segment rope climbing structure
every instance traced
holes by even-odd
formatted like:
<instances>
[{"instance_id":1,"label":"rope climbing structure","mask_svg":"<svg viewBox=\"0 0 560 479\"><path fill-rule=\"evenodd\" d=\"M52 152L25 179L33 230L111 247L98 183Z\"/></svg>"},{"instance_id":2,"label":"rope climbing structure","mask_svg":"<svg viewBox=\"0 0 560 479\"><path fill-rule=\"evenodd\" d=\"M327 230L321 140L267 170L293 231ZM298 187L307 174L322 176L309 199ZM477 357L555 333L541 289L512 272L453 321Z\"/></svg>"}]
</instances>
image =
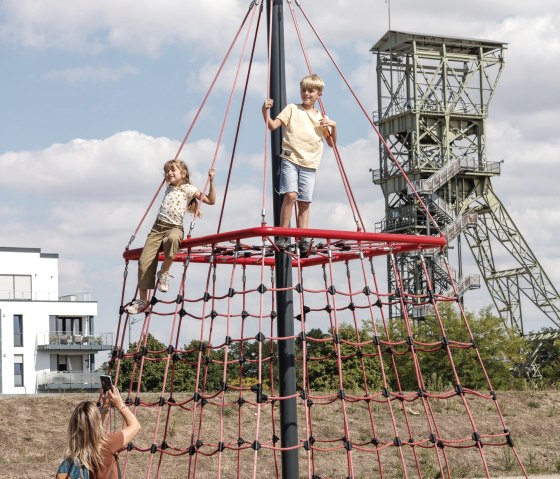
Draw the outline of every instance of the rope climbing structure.
<instances>
[{"instance_id":1,"label":"rope climbing structure","mask_svg":"<svg viewBox=\"0 0 560 479\"><path fill-rule=\"evenodd\" d=\"M492 477L497 450L505 449L526 476L458 295L444 296L433 293L427 259L447 246L443 236L403 235L367 232L336 144L334 153L356 230L282 228L266 224L268 131L264 139L263 200L260 225L222 232L223 207L215 234L193 236L193 223L175 259L176 292L163 295L156 290L151 296L149 312L143 313L138 342L125 341L134 317L124 311L135 290L127 282L129 264L138 260L141 250L130 247L149 211L144 214L124 252L125 270L119 318L110 369L142 425L142 434L120 454L123 477L194 478L301 477L314 478L409 477L453 477L462 474L456 465L459 455L478 465L479 476ZM252 2L193 121L193 126L238 41L241 53L231 91L242 91L232 155L225 183L222 205L226 205L235 154L260 24L267 21L269 59L274 41L273 18L282 14L282 1ZM420 293L399 280L398 256L415 253L428 293ZM309 71L311 67L297 18L303 17L354 97L358 99L299 2L287 2ZM417 340L411 309L423 305L430 305L439 331L430 342ZM429 355L444 358L454 382L447 390L437 390L427 378L431 373L423 364ZM453 304L467 333L468 342L448 336L443 310ZM488 387L484 393L469 387L468 369L481 370ZM387 256L397 282L394 291L384 291L378 286L385 283ZM477 421L480 408L495 410L493 423ZM273 238L289 236L292 246L280 252ZM295 390L287 394L282 381L293 372ZM398 305L402 318L388 320L387 309ZM220 145L232 101L231 96L216 145ZM298 239L307 238L311 245L309 251L299 251ZM191 125L176 154L180 154L192 130ZM284 355L286 345L294 344L293 354ZM278 322L289 321L288 335ZM245 67L245 86L237 87ZM285 421L291 404L295 416ZM452 426L441 417L452 414ZM366 120L377 130L360 104ZM161 185L148 209L160 193Z\"/></svg>"}]
</instances>

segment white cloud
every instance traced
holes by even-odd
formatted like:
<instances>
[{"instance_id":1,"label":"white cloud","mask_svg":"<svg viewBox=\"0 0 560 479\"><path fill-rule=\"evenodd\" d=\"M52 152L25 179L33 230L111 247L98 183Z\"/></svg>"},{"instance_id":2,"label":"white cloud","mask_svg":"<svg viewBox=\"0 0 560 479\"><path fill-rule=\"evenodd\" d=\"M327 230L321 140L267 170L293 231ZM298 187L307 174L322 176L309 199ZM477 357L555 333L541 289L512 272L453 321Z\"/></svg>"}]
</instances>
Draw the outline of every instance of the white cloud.
<instances>
[{"instance_id":1,"label":"white cloud","mask_svg":"<svg viewBox=\"0 0 560 479\"><path fill-rule=\"evenodd\" d=\"M56 80L61 79L69 83L90 81L99 82L111 81L112 82L118 81L127 76L138 75L138 70L134 67L130 65L124 65L118 68L98 67L89 66L80 68L69 68L61 70L52 70L44 74L43 78L50 80Z\"/></svg>"},{"instance_id":2,"label":"white cloud","mask_svg":"<svg viewBox=\"0 0 560 479\"><path fill-rule=\"evenodd\" d=\"M179 147L178 141L162 137L156 138L133 131L118 133L102 140L91 140L77 139L65 144L54 144L47 148L37 151L8 152L0 155L0 166L7 173L0 178L0 186L9 191L31 190L56 198L67 197L69 202L77 197L82 199L93 198L122 198L135 199L144 198L157 188L159 178L163 179L162 167L165 161L174 157ZM201 163L205 163L209 157L213 156L215 145L209 140L201 140L187 145L181 154L180 158L188 158L188 164L196 171ZM26 179L25 185L12 180L24 175Z\"/></svg>"},{"instance_id":3,"label":"white cloud","mask_svg":"<svg viewBox=\"0 0 560 479\"><path fill-rule=\"evenodd\" d=\"M198 46L216 47L222 44L220 35L208 35L208 32L233 32L234 26L233 18L242 18L242 2L231 0L222 0L218 2L186 2L174 0L164 0L157 2L136 2L132 0L122 0L118 2L103 0L92 2L87 0L4 0L1 7L4 20L0 29L0 38L5 42L15 42L29 48L42 49L56 48L66 50L86 51L97 53L108 48L115 48L134 53L157 55L164 45L179 45L192 46L192 41L202 41Z\"/></svg>"},{"instance_id":4,"label":"white cloud","mask_svg":"<svg viewBox=\"0 0 560 479\"><path fill-rule=\"evenodd\" d=\"M180 142L167 136L151 136L134 130L102 134L100 139L75 139L36 150L32 139L23 147L0 155L0 186L2 193L0 244L36 247L61 254L61 288L71 285L92 289L114 313L119 297L122 251L162 179L161 164L175 155ZM457 3L451 7L440 1L392 0L392 29L509 42L505 67L485 126L488 133L488 159L503 162L501 176L492 179L493 187L556 284L560 279L556 241L560 219L555 187L558 141L556 119L560 112L555 59L560 51L560 4L551 0L539 0L536 4L508 1ZM94 82L125 82L139 71L124 61L102 55L133 55L153 61L169 50L185 53L176 60L191 69L185 80L187 93L205 92L250 2L243 0L195 2L172 0L155 2L68 0L3 0L0 4L0 42L22 46L43 60L44 78L72 82L71 89ZM332 0L331 2L301 2L333 55L342 67L367 112L375 109L375 59L368 50L387 29L387 6L384 0ZM369 128L344 118L357 108L307 25L299 18L313 69L328 78L324 99L330 116L338 122L341 156L368 231L385 215L381 189L372 183L368 168L378 169L378 145ZM252 104L247 106L244 119L245 148L238 150L222 231L260 224L262 197L262 174L264 131L259 109L266 92L267 65L263 42L258 45L249 90ZM311 213L312 227L355 229L333 154L326 147ZM202 185L217 142L206 129L194 140L189 140L182 155L193 169L193 183ZM286 70L287 94L290 101L298 99L298 81L307 69L285 4L287 61ZM204 210L204 218L196 223L195 236L215 231L232 142L228 136L218 155L218 205ZM116 68L87 66L75 68L61 68L70 50L84 66L92 64L89 54L101 57L104 65L123 65ZM225 112L215 104L209 104L202 125L218 131ZM222 98L230 89L236 66L228 63L216 89ZM141 247L153 216L149 215L132 247ZM267 174L267 220L271 225L270 173ZM184 119L194 118L190 101L184 108ZM123 114L126 128L141 128ZM66 137L64 132L55 132L49 142ZM164 123L158 131L176 131ZM50 62L62 50L64 55Z\"/></svg>"},{"instance_id":5,"label":"white cloud","mask_svg":"<svg viewBox=\"0 0 560 479\"><path fill-rule=\"evenodd\" d=\"M4 204L5 205L0 205L0 217L15 217L21 215L22 211L18 206L16 206Z\"/></svg>"}]
</instances>

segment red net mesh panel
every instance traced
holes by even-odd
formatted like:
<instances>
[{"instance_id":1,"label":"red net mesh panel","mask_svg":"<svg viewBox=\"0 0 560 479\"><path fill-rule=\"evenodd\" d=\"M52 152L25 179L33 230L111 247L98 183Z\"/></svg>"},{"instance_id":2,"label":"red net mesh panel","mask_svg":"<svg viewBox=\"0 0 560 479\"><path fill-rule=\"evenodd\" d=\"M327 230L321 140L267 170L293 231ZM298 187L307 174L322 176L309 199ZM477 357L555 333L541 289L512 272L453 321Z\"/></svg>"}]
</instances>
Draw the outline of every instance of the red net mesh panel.
<instances>
[{"instance_id":1,"label":"red net mesh panel","mask_svg":"<svg viewBox=\"0 0 560 479\"><path fill-rule=\"evenodd\" d=\"M133 317L122 313L110 365L116 377L127 378L121 389L142 425L141 435L121 454L124 477L192 478L197 477L281 477L280 407L283 401L296 398L300 477L316 478L403 477L451 477L462 472L455 467L459 453L478 465L478 475L489 477L502 448L517 459L517 454L463 311L459 310L469 341L461 341L448 336L441 312L451 305L459 305L456 296L445 297L432 294L425 258L435 254L446 244L444 238L320 230L305 230L260 227L185 240L172 269L176 291L163 294L155 291L150 312L134 317L142 320L131 347L127 341ZM292 280L283 289L292 293L294 336L277 337L277 287L274 236L290 235L292 246L286 250L292 264ZM397 281L400 277L396 260L400 254L415 254L425 275L428 294L409 291L399 281L395 291L381 291L378 284L386 284L388 254ZM297 392L289 397L278 394L278 341L294 340ZM417 340L411 311L419 306L428 307L441 333L430 342ZM452 383L441 388L431 378L429 357L444 360L451 371ZM469 387L469 371L477 370L486 376L488 390L480 393ZM476 413L483 408L496 410L494 422L478 423ZM295 245L301 236L311 241L309 251L301 252ZM403 317L389 321L387 310L397 306ZM443 414L455 417L452 427L440 425ZM140 250L125 251L126 262L139 258Z\"/></svg>"}]
</instances>

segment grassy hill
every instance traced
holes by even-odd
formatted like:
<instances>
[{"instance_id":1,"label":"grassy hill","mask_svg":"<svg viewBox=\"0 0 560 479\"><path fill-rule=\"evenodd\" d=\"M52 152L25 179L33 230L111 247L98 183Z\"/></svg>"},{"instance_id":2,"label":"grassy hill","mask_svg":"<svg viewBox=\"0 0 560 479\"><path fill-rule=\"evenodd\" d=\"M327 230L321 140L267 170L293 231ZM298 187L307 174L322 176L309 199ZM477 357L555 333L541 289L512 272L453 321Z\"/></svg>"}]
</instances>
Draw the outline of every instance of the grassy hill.
<instances>
[{"instance_id":1,"label":"grassy hill","mask_svg":"<svg viewBox=\"0 0 560 479\"><path fill-rule=\"evenodd\" d=\"M97 400L96 396L80 394L41 396L0 396L0 438L3 448L0 458L0 475L4 478L52 478L64 454L68 419L75 404L84 399ZM514 445L529 474L555 474L560 472L560 451L557 446L560 428L560 391L544 391L540 392L500 392L498 398L505 420L513 435ZM479 451L474 448L466 449L446 448L454 477L478 477L486 475L480 469ZM493 477L521 475L510 447L484 446L484 453L487 458ZM438 400L435 408L442 433L456 430L465 414L453 399ZM316 456L317 464L321 469L321 477L346 478L346 453L342 452ZM187 478L189 454L177 458L164 457L160 477L164 479ZM156 417L154 409L142 408L139 414L143 429L135 444L150 448ZM355 478L378 478L376 454L370 454L365 460L355 448L353 453L356 463ZM134 453L127 464L127 479L145 477L150 453ZM473 410L477 425L483 430L486 424L496 424L496 409L486 401L477 406L473 401ZM433 451L419 448L418 453L424 477L439 477ZM168 438L184 445L190 436L190 426L176 421L169 426ZM325 409L314 408L315 431L321 428L327 429L340 419ZM403 477L395 454L386 454L382 456L385 478ZM209 457L201 456L197 471L205 471L204 478L217 477L218 454ZM354 440L367 440L368 434L362 431L363 417L356 416L352 408L348 408L349 422ZM272 462L272 452L263 448L260 453L258 477L275 477L273 468L266 470L265 461ZM240 477L252 477L254 450L248 449ZM237 414L232 412L226 419L225 434L237 438ZM253 413L244 415L243 426L248 442L255 430ZM268 413L263 412L261 427L261 441L271 438ZM235 467L227 462L225 452L222 464L222 477L237 477ZM418 403L405 406L421 427L422 415L417 413ZM383 411L376 409L378 427L389 426L388 419L383 417ZM307 477L307 463L304 450L299 461L303 477ZM155 454L150 477L154 477L159 455ZM408 470L410 477L416 477L413 467Z\"/></svg>"}]
</instances>

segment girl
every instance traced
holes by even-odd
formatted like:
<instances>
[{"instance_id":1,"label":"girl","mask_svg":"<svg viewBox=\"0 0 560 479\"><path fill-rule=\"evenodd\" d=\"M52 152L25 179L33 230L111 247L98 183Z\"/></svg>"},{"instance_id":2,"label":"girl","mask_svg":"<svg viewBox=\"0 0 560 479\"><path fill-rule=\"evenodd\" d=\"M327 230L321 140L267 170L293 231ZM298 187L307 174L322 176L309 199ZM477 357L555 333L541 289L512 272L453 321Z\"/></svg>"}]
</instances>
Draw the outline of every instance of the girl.
<instances>
[{"instance_id":1,"label":"girl","mask_svg":"<svg viewBox=\"0 0 560 479\"><path fill-rule=\"evenodd\" d=\"M184 235L183 224L184 216L187 211L195 216L201 216L198 206L198 201L211 205L215 204L214 169L209 170L209 192L206 196L190 183L190 177L187 165L182 160L174 159L166 162L163 167L167 187L157 218L147 238L138 263L138 277L139 299L135 300L125 307L125 311L132 315L148 310L148 290L155 287L157 263L160 246L164 253L164 261L160 270L157 274L157 287L159 291L166 292L169 287L169 271Z\"/></svg>"},{"instance_id":2,"label":"girl","mask_svg":"<svg viewBox=\"0 0 560 479\"><path fill-rule=\"evenodd\" d=\"M65 459L59 467L57 472L56 479L80 478L87 479L103 479L119 477L116 460L116 453L135 438L141 427L136 417L124 403L118 389L114 387L103 395L100 409L91 401L83 401L77 405L71 417L68 428L68 447ZM106 433L102 426L108 410L109 403L121 413L126 424L124 428L116 432Z\"/></svg>"}]
</instances>

